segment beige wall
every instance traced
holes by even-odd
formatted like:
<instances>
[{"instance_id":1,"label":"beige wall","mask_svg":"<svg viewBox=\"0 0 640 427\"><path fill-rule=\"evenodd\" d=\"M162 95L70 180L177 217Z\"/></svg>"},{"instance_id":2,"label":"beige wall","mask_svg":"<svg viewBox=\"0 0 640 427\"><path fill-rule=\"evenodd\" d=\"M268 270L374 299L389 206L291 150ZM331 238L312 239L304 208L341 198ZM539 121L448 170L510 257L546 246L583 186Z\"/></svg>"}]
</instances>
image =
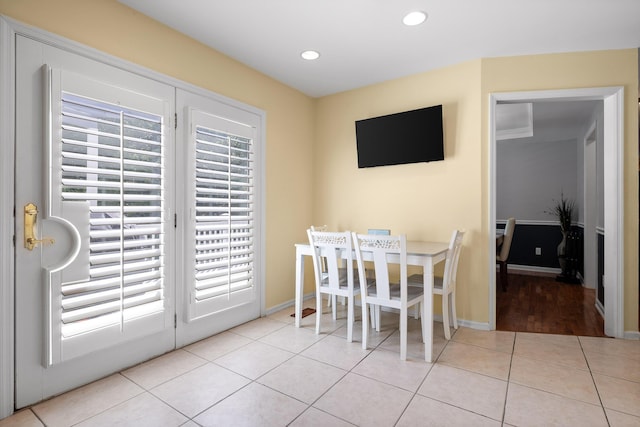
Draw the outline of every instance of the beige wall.
<instances>
[{"instance_id":1,"label":"beige wall","mask_svg":"<svg viewBox=\"0 0 640 427\"><path fill-rule=\"evenodd\" d=\"M489 276L487 244L489 237L489 178L488 101L490 93L495 92L610 86L625 86L625 112L625 331L638 331L638 188L637 166L638 158L638 127L636 97L638 86L637 49L629 50L515 57L479 60L322 98L318 102L316 127L314 197L314 221L339 228L364 231L368 228L389 228L395 233L407 233L410 238L447 240L452 228L459 227L468 231L460 261L457 304L459 318L482 323L489 322ZM354 120L431 105L444 105L445 139L445 161L358 170Z\"/></svg>"},{"instance_id":2,"label":"beige wall","mask_svg":"<svg viewBox=\"0 0 640 427\"><path fill-rule=\"evenodd\" d=\"M264 110L267 116L266 147L266 308L293 299L294 261L294 243L303 237L301 233L310 223L312 215L312 152L315 106L313 99L231 59L122 5L115 0L0 0L0 13L16 20L68 38L107 53Z\"/></svg>"},{"instance_id":3,"label":"beige wall","mask_svg":"<svg viewBox=\"0 0 640 427\"><path fill-rule=\"evenodd\" d=\"M638 49L622 50L561 54L485 59L482 63L482 92L483 100L487 100L490 93L495 92L542 90L555 89L622 86L625 92L624 115L624 190L625 198L624 251L624 298L625 302L624 331L638 331L638 106L637 102L638 88ZM488 110L483 108L482 122L483 158L487 159L486 152L488 145ZM488 179L488 164L484 161L483 170L483 179ZM483 207L483 212L488 215L488 210ZM482 200L489 200L485 195Z\"/></svg>"},{"instance_id":4,"label":"beige wall","mask_svg":"<svg viewBox=\"0 0 640 427\"><path fill-rule=\"evenodd\" d=\"M482 235L483 228L482 195L483 154L481 128L481 61L477 60L446 68L319 99L317 107L314 192L314 221L335 228L364 232L369 228L390 228L392 233L406 233L410 239L448 241L454 227L467 229L459 268L458 317L485 323L488 317L486 233ZM355 120L438 104L443 104L445 144L445 161L358 169L355 132Z\"/></svg>"},{"instance_id":5,"label":"beige wall","mask_svg":"<svg viewBox=\"0 0 640 427\"><path fill-rule=\"evenodd\" d=\"M492 92L622 85L628 94L625 106L625 236L625 330L638 330L638 191L637 172L638 122L635 98L637 93L638 65L637 50L531 56L477 60L364 88L314 100L259 73L112 0L0 0L0 13L146 67L262 109L267 112L266 171L266 309L293 299L294 259L293 243L305 240L304 230L313 223L344 229L390 228L394 233L407 233L411 238L447 240L453 227L465 228L468 232L460 262L458 308L459 317L481 323L488 321L488 203L488 94ZM358 119L443 103L445 127L445 161L358 170L356 160L354 121Z\"/></svg>"}]
</instances>

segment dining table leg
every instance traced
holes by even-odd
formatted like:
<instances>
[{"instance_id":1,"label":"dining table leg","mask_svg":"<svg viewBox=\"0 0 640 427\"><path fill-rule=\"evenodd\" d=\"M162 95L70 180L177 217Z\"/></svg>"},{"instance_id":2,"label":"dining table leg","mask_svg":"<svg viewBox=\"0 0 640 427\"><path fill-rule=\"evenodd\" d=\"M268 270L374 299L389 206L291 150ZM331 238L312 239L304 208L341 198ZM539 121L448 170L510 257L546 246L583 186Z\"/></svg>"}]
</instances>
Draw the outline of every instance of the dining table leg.
<instances>
[{"instance_id":1,"label":"dining table leg","mask_svg":"<svg viewBox=\"0 0 640 427\"><path fill-rule=\"evenodd\" d=\"M300 253L300 249L298 247L296 250L296 265L295 288L295 312L294 310L295 327L299 328L302 315L303 294L304 292L303 288L304 286L304 260L305 256Z\"/></svg>"},{"instance_id":2,"label":"dining table leg","mask_svg":"<svg viewBox=\"0 0 640 427\"><path fill-rule=\"evenodd\" d=\"M433 285L434 281L433 268L433 262L426 262L423 267L424 299L424 308L423 310L425 318L423 324L424 329L423 334L425 342L425 360L428 362L432 362L433 345Z\"/></svg>"}]
</instances>

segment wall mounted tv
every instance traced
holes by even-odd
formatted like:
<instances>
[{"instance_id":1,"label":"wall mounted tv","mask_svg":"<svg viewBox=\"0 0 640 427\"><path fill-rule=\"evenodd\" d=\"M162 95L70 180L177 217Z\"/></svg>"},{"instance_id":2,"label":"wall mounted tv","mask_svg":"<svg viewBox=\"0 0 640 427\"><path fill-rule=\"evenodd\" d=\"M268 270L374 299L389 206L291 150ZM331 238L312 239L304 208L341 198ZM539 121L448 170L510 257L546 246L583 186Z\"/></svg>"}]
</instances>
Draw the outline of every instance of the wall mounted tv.
<instances>
[{"instance_id":1,"label":"wall mounted tv","mask_svg":"<svg viewBox=\"0 0 640 427\"><path fill-rule=\"evenodd\" d=\"M377 117L355 121L357 145L358 164L359 168L444 160L443 122L442 113L442 105L429 107Z\"/></svg>"}]
</instances>

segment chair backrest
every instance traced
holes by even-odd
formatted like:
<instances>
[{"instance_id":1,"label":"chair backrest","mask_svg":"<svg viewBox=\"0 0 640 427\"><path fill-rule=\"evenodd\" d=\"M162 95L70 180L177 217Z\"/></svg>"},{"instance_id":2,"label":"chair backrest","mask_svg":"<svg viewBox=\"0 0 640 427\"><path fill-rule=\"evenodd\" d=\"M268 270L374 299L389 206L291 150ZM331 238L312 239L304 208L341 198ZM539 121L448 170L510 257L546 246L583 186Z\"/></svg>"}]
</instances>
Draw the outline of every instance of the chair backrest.
<instances>
[{"instance_id":1,"label":"chair backrest","mask_svg":"<svg viewBox=\"0 0 640 427\"><path fill-rule=\"evenodd\" d=\"M365 260L372 261L375 272L376 300L380 305L394 306L395 304L391 302L391 295L390 288L392 284L389 273L389 264L391 256L399 258L401 297L406 303L407 293L407 264L406 235L400 235L396 236L361 234L352 233L360 282L361 295L368 298L367 288ZM397 259L393 264L398 264Z\"/></svg>"},{"instance_id":2,"label":"chair backrest","mask_svg":"<svg viewBox=\"0 0 640 427\"><path fill-rule=\"evenodd\" d=\"M327 231L328 228L326 224L322 225L315 225L317 226L311 225L309 230L314 231ZM322 272L326 274L327 270L326 261L325 260L321 258L321 262Z\"/></svg>"},{"instance_id":3,"label":"chair backrest","mask_svg":"<svg viewBox=\"0 0 640 427\"><path fill-rule=\"evenodd\" d=\"M340 286L340 267L343 259L346 260L345 264L347 268L347 283L351 289L354 283L353 260L353 245L350 231L340 232L314 231L308 228L307 232L310 244L313 250L312 255L313 262L316 281L317 286L326 286L333 289L338 289Z\"/></svg>"},{"instance_id":4,"label":"chair backrest","mask_svg":"<svg viewBox=\"0 0 640 427\"><path fill-rule=\"evenodd\" d=\"M445 263L443 281L443 292L449 292L455 289L456 284L457 270L458 262L462 246L462 243L465 232L466 231L454 230L451 237Z\"/></svg>"},{"instance_id":5,"label":"chair backrest","mask_svg":"<svg viewBox=\"0 0 640 427\"><path fill-rule=\"evenodd\" d=\"M389 229L368 229L367 234L382 235L389 235L391 234Z\"/></svg>"},{"instance_id":6,"label":"chair backrest","mask_svg":"<svg viewBox=\"0 0 640 427\"><path fill-rule=\"evenodd\" d=\"M512 241L516 222L515 218L511 217L507 221L504 231L503 243L500 249L500 252L498 256L499 260L503 261L507 261L509 254L510 248Z\"/></svg>"}]
</instances>

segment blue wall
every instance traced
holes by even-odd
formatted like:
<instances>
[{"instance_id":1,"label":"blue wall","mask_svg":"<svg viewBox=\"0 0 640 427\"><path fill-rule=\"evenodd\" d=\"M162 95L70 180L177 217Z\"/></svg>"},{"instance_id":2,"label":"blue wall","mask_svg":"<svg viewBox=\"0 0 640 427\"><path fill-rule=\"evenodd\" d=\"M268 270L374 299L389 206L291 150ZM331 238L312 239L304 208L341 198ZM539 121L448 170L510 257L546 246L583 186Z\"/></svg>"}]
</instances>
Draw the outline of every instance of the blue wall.
<instances>
[{"instance_id":1,"label":"blue wall","mask_svg":"<svg viewBox=\"0 0 640 427\"><path fill-rule=\"evenodd\" d=\"M551 224L516 224L508 261L509 264L532 267L538 267L560 269L557 253L557 247L562 239L561 229L559 225ZM584 272L581 253L579 257L578 270L582 276ZM541 248L541 255L536 255L535 248ZM505 224L498 224L497 229L503 229ZM574 227L575 230L582 231L582 227Z\"/></svg>"}]
</instances>

